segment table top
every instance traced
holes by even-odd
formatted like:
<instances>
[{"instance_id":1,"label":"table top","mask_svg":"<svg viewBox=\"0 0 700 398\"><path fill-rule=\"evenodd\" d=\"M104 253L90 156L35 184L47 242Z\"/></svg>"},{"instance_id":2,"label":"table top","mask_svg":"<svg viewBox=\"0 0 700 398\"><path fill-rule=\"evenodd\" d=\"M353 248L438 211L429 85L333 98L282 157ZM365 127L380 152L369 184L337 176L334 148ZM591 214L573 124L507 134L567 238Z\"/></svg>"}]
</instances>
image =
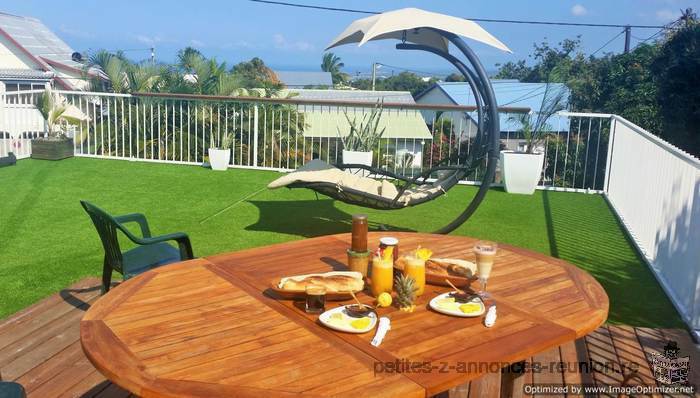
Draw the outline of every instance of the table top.
<instances>
[{"instance_id":1,"label":"table top","mask_svg":"<svg viewBox=\"0 0 700 398\"><path fill-rule=\"evenodd\" d=\"M426 306L430 298L449 289L429 284L411 314L392 307L379 309L379 315L390 317L392 328L378 348L370 345L374 332L358 335L331 331L318 323L317 316L306 314L295 301L275 299L269 292L270 281L276 277L346 269L349 233L302 240L197 259L158 268L123 283L99 299L87 312L81 322L81 343L88 358L110 380L140 396L257 396L263 394L325 396L329 395L430 396L479 377L496 363L503 365L516 362L591 332L606 320L609 303L605 291L589 274L561 260L507 245L500 245L489 283L489 291L498 304L498 320L492 328L485 328L482 318L454 318L433 312ZM370 247L377 247L380 235L398 236L401 250L409 250L419 245L432 249L435 257L474 260L472 249L476 239L465 237L393 232L369 234ZM360 300L370 303L374 299L360 292ZM404 372L385 371L398 364ZM421 366L421 371L404 371L409 366ZM329 302L327 309L345 302Z\"/></svg>"}]
</instances>

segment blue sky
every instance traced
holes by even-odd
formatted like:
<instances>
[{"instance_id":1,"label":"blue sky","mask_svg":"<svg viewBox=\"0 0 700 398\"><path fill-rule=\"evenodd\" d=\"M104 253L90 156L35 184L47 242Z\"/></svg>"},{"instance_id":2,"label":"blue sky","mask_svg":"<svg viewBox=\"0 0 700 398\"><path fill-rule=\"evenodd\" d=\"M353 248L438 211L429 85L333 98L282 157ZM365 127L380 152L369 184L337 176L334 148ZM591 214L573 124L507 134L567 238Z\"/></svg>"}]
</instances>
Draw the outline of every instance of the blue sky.
<instances>
[{"instance_id":1,"label":"blue sky","mask_svg":"<svg viewBox=\"0 0 700 398\"><path fill-rule=\"evenodd\" d=\"M157 0L146 1L124 0L110 2L77 0L69 1L11 0L0 3L0 11L39 18L76 50L81 51L103 48L112 50L124 49L132 59L148 58L147 48L155 46L157 60L168 62L173 60L178 49L189 45L200 49L204 54L232 64L257 55L274 68L296 70L318 70L325 45L351 22L364 15L292 8L255 3L244 0L223 1L203 0L185 2ZM658 25L666 23L678 17L682 8L700 9L700 0L544 0L538 1L486 0L457 1L451 0L413 1L382 0L368 1L344 0L289 0L299 3L382 11L411 6L462 17L509 19L531 19L557 21ZM553 44L580 34L585 52L593 52L619 32L617 28L562 27L481 23L484 27L512 49L515 54L506 54L479 44L473 46L488 69L494 69L495 64L527 58L534 43L546 39ZM345 62L347 71L366 70L374 62L427 72L450 70L447 64L428 54L396 51L388 41L371 43L359 48L353 45L334 50ZM633 45L657 32L649 29L633 29ZM623 40L622 35L606 47L605 51L622 52Z\"/></svg>"}]
</instances>

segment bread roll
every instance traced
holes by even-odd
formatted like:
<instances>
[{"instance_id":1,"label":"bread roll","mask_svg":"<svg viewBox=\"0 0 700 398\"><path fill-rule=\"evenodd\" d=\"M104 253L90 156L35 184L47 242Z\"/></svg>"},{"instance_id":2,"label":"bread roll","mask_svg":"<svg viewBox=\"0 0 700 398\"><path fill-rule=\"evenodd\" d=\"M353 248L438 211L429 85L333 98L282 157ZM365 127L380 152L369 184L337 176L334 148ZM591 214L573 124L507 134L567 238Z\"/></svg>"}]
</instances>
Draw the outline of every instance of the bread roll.
<instances>
[{"instance_id":1,"label":"bread roll","mask_svg":"<svg viewBox=\"0 0 700 398\"><path fill-rule=\"evenodd\" d=\"M351 291L355 292L360 291L364 288L364 282L360 273L338 273L316 274L283 278L280 283L280 288L284 290L297 291L304 291L308 285L313 285L324 286L328 292L334 293Z\"/></svg>"}]
</instances>

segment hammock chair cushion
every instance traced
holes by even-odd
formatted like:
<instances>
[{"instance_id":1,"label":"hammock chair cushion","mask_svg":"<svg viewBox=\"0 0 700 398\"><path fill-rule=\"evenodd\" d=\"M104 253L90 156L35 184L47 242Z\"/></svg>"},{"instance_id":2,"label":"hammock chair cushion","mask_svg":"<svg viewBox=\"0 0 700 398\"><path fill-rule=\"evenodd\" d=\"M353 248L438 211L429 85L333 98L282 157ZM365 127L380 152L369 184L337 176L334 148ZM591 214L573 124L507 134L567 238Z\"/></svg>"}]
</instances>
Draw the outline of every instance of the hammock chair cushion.
<instances>
[{"instance_id":1,"label":"hammock chair cushion","mask_svg":"<svg viewBox=\"0 0 700 398\"><path fill-rule=\"evenodd\" d=\"M393 200L398 193L397 188L390 182L386 180L378 180L360 175L346 172L318 159L314 159L300 168L277 179L268 184L268 188L273 189L288 186L295 183L327 183L336 185L340 190L349 189L366 193L370 195L377 196Z\"/></svg>"},{"instance_id":2,"label":"hammock chair cushion","mask_svg":"<svg viewBox=\"0 0 700 398\"><path fill-rule=\"evenodd\" d=\"M393 203L395 207L406 207L424 201L429 197L439 196L446 191L443 187L445 180L437 181L432 184L425 184L406 190L397 198L399 192L396 186L390 181L386 179L374 179L362 175L349 173L320 160L315 159L300 168L277 179L268 184L268 188L273 189L284 187L298 187L301 183L312 189L316 187L332 185L338 193L342 193L344 197L357 197L350 202L358 202L361 196L388 204ZM329 194L328 189L317 189L320 193Z\"/></svg>"}]
</instances>

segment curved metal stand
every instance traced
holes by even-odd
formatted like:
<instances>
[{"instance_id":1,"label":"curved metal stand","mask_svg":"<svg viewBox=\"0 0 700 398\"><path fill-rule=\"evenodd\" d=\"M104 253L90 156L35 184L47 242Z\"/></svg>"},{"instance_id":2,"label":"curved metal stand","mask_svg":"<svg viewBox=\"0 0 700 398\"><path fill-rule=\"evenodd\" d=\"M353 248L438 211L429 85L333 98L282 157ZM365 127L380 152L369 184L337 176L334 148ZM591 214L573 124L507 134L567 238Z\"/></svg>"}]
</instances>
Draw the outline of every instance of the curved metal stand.
<instances>
[{"instance_id":1,"label":"curved metal stand","mask_svg":"<svg viewBox=\"0 0 700 398\"><path fill-rule=\"evenodd\" d=\"M483 66L476 55L466 43L455 34L437 29L432 29L448 40L461 51L474 70L469 69L462 61L450 54L434 47L403 43L397 45L397 49L421 50L433 53L445 59L456 67L464 76L473 92L475 97L479 121L478 120L479 129L477 136L476 147L481 148L481 139L482 135L487 138L486 145L488 145L487 167L477 194L461 214L449 224L435 231L440 234L447 234L453 231L469 219L483 200L494 178L499 155L499 145L500 131L498 109L494 93L489 79Z\"/></svg>"}]
</instances>

